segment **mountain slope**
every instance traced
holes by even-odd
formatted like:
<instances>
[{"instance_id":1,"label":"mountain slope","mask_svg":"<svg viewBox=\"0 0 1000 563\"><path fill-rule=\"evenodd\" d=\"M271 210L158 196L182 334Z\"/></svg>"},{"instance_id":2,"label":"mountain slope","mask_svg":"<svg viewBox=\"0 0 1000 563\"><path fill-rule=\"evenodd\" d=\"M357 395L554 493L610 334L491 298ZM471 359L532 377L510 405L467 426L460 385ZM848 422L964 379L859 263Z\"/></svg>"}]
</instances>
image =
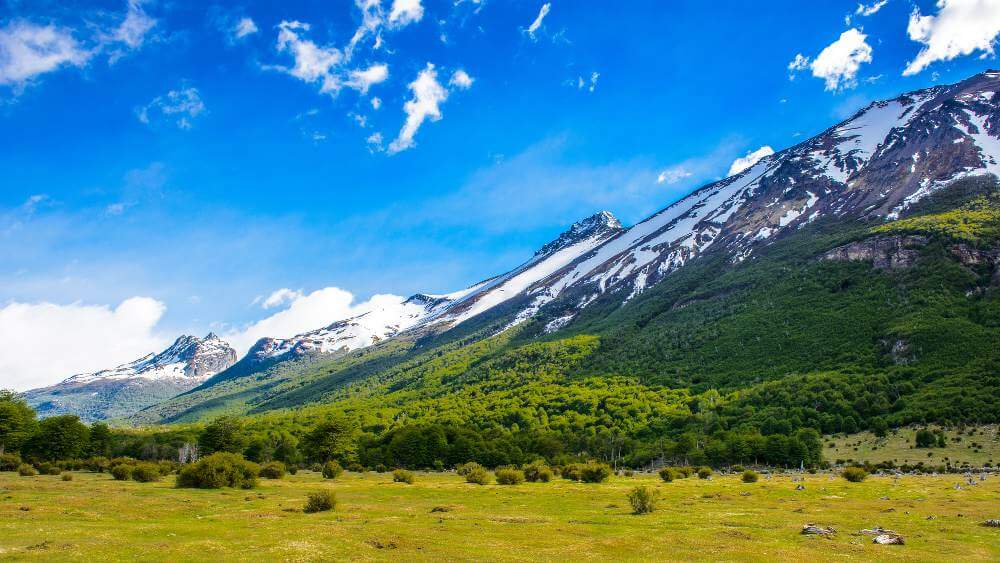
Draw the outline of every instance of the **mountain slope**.
<instances>
[{"instance_id":1,"label":"mountain slope","mask_svg":"<svg viewBox=\"0 0 1000 563\"><path fill-rule=\"evenodd\" d=\"M70 413L79 415L83 420L91 421L127 416L150 405L161 402L194 387L236 363L236 351L213 333L202 339L192 336L180 336L169 348L158 354L152 354L112 369L91 373L74 375L53 386L28 391L24 396L42 417Z\"/></svg>"},{"instance_id":2,"label":"mountain slope","mask_svg":"<svg viewBox=\"0 0 1000 563\"><path fill-rule=\"evenodd\" d=\"M573 333L598 335L600 344L575 369L596 376L638 376L651 383L698 390L709 387L735 389L757 382L825 369L877 370L897 365L893 358L907 358L906 348L920 347L916 362L953 371L982 358L996 341L996 327L980 320L995 312L995 291L976 277L996 266L992 256L939 250L949 235L934 235L912 249L913 241L893 240L888 247L906 251L896 257L912 264L927 253L930 262L887 276L850 258L880 252L874 229L927 214L929 204L955 211L973 196L992 196L1000 157L1000 73L987 72L955 85L932 88L869 105L849 119L804 142L763 159L741 173L705 186L627 230L601 213L575 226L521 267L454 296L391 339L343 355L309 363L280 363L227 380L223 374L195 391L140 414L136 421L192 420L220 410L257 411L342 399L347 389L381 394L418 384L442 354L458 354L467 370L486 357L467 352L513 326L512 340L487 346L492 352ZM950 315L950 308L911 302L911 293L923 300L938 300L963 314ZM978 352L970 357L954 352L965 337ZM876 247L868 251L842 247L851 243ZM978 301L967 304L969 287L974 287ZM933 283L941 283L946 297L936 295ZM936 340L926 326L941 330ZM226 379L226 389L211 388Z\"/></svg>"}]
</instances>

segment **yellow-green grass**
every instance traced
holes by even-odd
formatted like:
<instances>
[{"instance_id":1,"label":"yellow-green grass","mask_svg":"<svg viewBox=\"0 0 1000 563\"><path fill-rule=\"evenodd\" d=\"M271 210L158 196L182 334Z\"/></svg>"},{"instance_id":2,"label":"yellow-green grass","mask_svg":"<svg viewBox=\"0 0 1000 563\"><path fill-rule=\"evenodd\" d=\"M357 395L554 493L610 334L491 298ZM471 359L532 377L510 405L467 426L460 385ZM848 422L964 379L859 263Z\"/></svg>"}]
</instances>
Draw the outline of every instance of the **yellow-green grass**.
<instances>
[{"instance_id":1,"label":"yellow-green grass","mask_svg":"<svg viewBox=\"0 0 1000 563\"><path fill-rule=\"evenodd\" d=\"M961 430L945 428L946 444L945 448L915 448L915 434L920 427L909 427L891 431L885 438L880 438L869 432L824 438L824 458L833 461L838 460L868 461L874 463L893 460L897 465L912 464L922 461L927 465L943 465L949 462L954 466L962 466L964 462L974 467L981 467L987 463L996 466L1000 461L1000 428L996 425L984 425ZM929 426L933 430L941 429L936 426Z\"/></svg>"},{"instance_id":2,"label":"yellow-green grass","mask_svg":"<svg viewBox=\"0 0 1000 563\"><path fill-rule=\"evenodd\" d=\"M983 520L1000 517L1000 475L956 491L960 476L872 477L857 485L828 474L806 475L800 492L791 476L779 476L744 485L736 474L707 481L690 478L663 484L656 476L616 477L603 485L564 482L477 486L452 473L418 473L416 484L392 483L392 474L346 473L335 481L323 480L318 473L304 472L277 481L265 481L255 490L194 490L173 488L173 477L158 483L115 482L106 474L78 473L68 483L55 476L19 477L13 473L0 473L0 558L19 560L308 560L331 559L423 560L849 560L1000 560L1000 529L979 526ZM639 483L653 487L662 494L658 511L648 515L632 515L625 495ZM300 511L310 491L335 490L339 503L335 511L307 515ZM873 525L893 529L905 536L906 546L875 546L869 536L854 534ZM835 527L837 534L829 539L799 534L805 522Z\"/></svg>"}]
</instances>

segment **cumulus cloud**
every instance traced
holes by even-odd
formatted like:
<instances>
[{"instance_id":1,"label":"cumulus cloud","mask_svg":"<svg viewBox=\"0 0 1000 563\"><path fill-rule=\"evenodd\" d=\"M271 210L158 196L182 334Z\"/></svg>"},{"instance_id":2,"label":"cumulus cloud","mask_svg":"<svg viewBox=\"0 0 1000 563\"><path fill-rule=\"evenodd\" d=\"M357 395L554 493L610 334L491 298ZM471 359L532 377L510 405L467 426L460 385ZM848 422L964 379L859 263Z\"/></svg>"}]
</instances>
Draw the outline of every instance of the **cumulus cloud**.
<instances>
[{"instance_id":1,"label":"cumulus cloud","mask_svg":"<svg viewBox=\"0 0 1000 563\"><path fill-rule=\"evenodd\" d=\"M657 177L657 183L670 185L681 181L684 179L692 176L692 172L688 171L684 166L678 165L666 169L660 172Z\"/></svg>"},{"instance_id":2,"label":"cumulus cloud","mask_svg":"<svg viewBox=\"0 0 1000 563\"><path fill-rule=\"evenodd\" d=\"M389 153L397 153L415 146L414 137L425 120L437 121L441 119L440 105L447 100L449 93L437 80L437 73L433 64L428 63L425 69L421 70L415 80L408 85L413 97L403 105L407 118L397 138L391 142L388 149Z\"/></svg>"},{"instance_id":3,"label":"cumulus cloud","mask_svg":"<svg viewBox=\"0 0 1000 563\"><path fill-rule=\"evenodd\" d=\"M327 287L307 294L292 291L285 288L275 291L268 299L275 297L276 305L287 304L285 308L272 315L251 324L239 330L229 332L223 337L241 354L245 353L258 339L265 337L285 338L327 326L334 322L362 314L390 303L398 303L404 299L394 295L376 295L365 301L356 303L352 293L336 287Z\"/></svg>"},{"instance_id":4,"label":"cumulus cloud","mask_svg":"<svg viewBox=\"0 0 1000 563\"><path fill-rule=\"evenodd\" d=\"M856 77L861 65L872 61L872 47L866 42L867 36L854 27L842 33L840 37L821 51L813 61L800 53L789 63L790 78L794 78L795 72L810 69L813 76L824 79L826 90L834 91L856 87L857 81Z\"/></svg>"},{"instance_id":5,"label":"cumulus cloud","mask_svg":"<svg viewBox=\"0 0 1000 563\"><path fill-rule=\"evenodd\" d=\"M909 38L924 45L922 49L903 71L904 76L917 74L934 62L951 60L957 57L981 52L983 57L994 55L994 44L997 36L1000 32L1000 2L993 0L937 0L938 14L923 16L916 7L911 15L907 29Z\"/></svg>"},{"instance_id":6,"label":"cumulus cloud","mask_svg":"<svg viewBox=\"0 0 1000 563\"><path fill-rule=\"evenodd\" d=\"M393 0L389 18L389 24L394 27L402 27L420 21L423 16L424 10L420 0Z\"/></svg>"},{"instance_id":7,"label":"cumulus cloud","mask_svg":"<svg viewBox=\"0 0 1000 563\"><path fill-rule=\"evenodd\" d=\"M538 14L535 19L526 30L526 32L531 39L536 41L536 32L542 27L544 19L550 11L551 7L551 3L546 3L541 6Z\"/></svg>"},{"instance_id":8,"label":"cumulus cloud","mask_svg":"<svg viewBox=\"0 0 1000 563\"><path fill-rule=\"evenodd\" d=\"M132 361L149 353L161 351L170 342L153 331L166 309L163 303L148 297L133 297L123 301L116 307L101 305L9 302L0 309L0 371L3 375L2 386L22 390L54 384L72 375L110 368Z\"/></svg>"},{"instance_id":9,"label":"cumulus cloud","mask_svg":"<svg viewBox=\"0 0 1000 563\"><path fill-rule=\"evenodd\" d=\"M475 80L463 70L460 69L455 71L452 75L449 81L449 85L465 90L470 88Z\"/></svg>"},{"instance_id":10,"label":"cumulus cloud","mask_svg":"<svg viewBox=\"0 0 1000 563\"><path fill-rule=\"evenodd\" d=\"M253 19L249 17L242 17L236 24L232 32L235 38L240 39L258 32L258 28Z\"/></svg>"},{"instance_id":11,"label":"cumulus cloud","mask_svg":"<svg viewBox=\"0 0 1000 563\"><path fill-rule=\"evenodd\" d=\"M0 30L0 85L8 85L21 89L38 76L66 67L84 67L94 52L85 48L73 37L71 30L51 25L39 26L26 21L17 20L9 23Z\"/></svg>"},{"instance_id":12,"label":"cumulus cloud","mask_svg":"<svg viewBox=\"0 0 1000 563\"><path fill-rule=\"evenodd\" d=\"M200 96L199 91L195 88L189 87L181 89L168 91L164 96L159 96L145 106L138 109L136 113L140 122L149 124L161 117L172 119L176 117L176 125L182 129L190 129L192 125L191 120L206 112L206 107Z\"/></svg>"},{"instance_id":13,"label":"cumulus cloud","mask_svg":"<svg viewBox=\"0 0 1000 563\"><path fill-rule=\"evenodd\" d=\"M859 3L854 14L864 17L870 16L876 13L884 7L888 2L888 0L879 0L867 5Z\"/></svg>"},{"instance_id":14,"label":"cumulus cloud","mask_svg":"<svg viewBox=\"0 0 1000 563\"><path fill-rule=\"evenodd\" d=\"M749 151L742 157L735 159L729 169L727 176L732 176L738 174L751 167L763 158L774 154L773 148L767 145L754 150Z\"/></svg>"},{"instance_id":15,"label":"cumulus cloud","mask_svg":"<svg viewBox=\"0 0 1000 563\"><path fill-rule=\"evenodd\" d=\"M262 309L269 309L280 306L286 303L291 302L304 296L302 290L292 290L288 288L281 288L274 291L266 297L261 296L255 299L255 303L260 302Z\"/></svg>"},{"instance_id":16,"label":"cumulus cloud","mask_svg":"<svg viewBox=\"0 0 1000 563\"><path fill-rule=\"evenodd\" d=\"M354 70L350 72L349 78L345 83L346 86L356 89L363 94L367 94L371 86L377 84L381 83L388 79L389 75L387 64L375 64L364 70Z\"/></svg>"},{"instance_id":17,"label":"cumulus cloud","mask_svg":"<svg viewBox=\"0 0 1000 563\"><path fill-rule=\"evenodd\" d=\"M142 6L144 0L129 0L124 20L111 34L112 40L123 44L129 48L134 49L141 47L147 34L155 27L157 21L146 13Z\"/></svg>"}]
</instances>

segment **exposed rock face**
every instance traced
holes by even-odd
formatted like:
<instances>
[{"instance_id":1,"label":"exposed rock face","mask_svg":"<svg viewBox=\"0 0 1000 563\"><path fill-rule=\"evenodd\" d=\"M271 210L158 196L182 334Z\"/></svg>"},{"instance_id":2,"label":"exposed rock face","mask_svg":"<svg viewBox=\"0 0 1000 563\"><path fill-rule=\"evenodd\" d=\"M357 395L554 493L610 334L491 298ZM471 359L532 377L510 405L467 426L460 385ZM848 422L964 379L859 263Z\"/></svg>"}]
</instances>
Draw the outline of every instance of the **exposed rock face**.
<instances>
[{"instance_id":1,"label":"exposed rock face","mask_svg":"<svg viewBox=\"0 0 1000 563\"><path fill-rule=\"evenodd\" d=\"M911 267L919 255L919 249L928 243L927 236L878 236L850 243L833 249L824 254L822 258L828 260L855 261L864 261L871 262L874 268L881 270L894 270Z\"/></svg>"},{"instance_id":2,"label":"exposed rock face","mask_svg":"<svg viewBox=\"0 0 1000 563\"><path fill-rule=\"evenodd\" d=\"M93 373L75 375L54 386L28 391L24 396L42 417L64 414L76 414L86 421L100 420L130 415L148 406L162 401L195 387L217 373L233 365L237 358L235 350L213 333L202 339L192 336L181 336L169 348L158 354L150 354L133 362L111 369Z\"/></svg>"}]
</instances>

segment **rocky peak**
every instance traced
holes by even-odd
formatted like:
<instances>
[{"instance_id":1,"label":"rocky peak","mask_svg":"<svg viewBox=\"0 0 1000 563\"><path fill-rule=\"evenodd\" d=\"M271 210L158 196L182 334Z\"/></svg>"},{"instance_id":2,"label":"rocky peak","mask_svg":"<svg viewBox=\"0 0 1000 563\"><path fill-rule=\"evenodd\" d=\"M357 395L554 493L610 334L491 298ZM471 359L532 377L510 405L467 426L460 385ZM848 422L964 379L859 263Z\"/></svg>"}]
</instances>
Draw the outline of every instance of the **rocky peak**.
<instances>
[{"instance_id":1,"label":"rocky peak","mask_svg":"<svg viewBox=\"0 0 1000 563\"><path fill-rule=\"evenodd\" d=\"M554 240L541 247L534 256L546 256L582 240L622 230L622 226L618 219L609 211L602 211L575 223L567 230Z\"/></svg>"}]
</instances>

